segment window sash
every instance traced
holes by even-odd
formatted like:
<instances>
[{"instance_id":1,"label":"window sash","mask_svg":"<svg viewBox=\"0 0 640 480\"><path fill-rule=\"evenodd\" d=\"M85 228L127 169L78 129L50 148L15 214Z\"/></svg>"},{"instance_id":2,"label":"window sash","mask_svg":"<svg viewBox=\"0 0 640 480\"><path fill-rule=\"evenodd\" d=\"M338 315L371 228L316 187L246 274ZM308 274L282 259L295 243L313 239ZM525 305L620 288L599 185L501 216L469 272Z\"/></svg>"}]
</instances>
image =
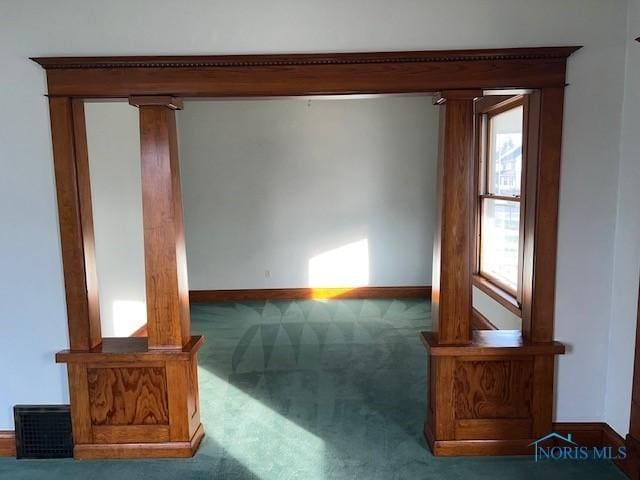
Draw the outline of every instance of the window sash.
<instances>
[{"instance_id":1,"label":"window sash","mask_svg":"<svg viewBox=\"0 0 640 480\"><path fill-rule=\"evenodd\" d=\"M478 260L478 271L480 275L513 296L517 299L521 284L521 279L522 275L520 258L522 254L521 229L522 215L521 203L519 199L507 198L509 199L498 199L494 196L486 196L481 196L480 205L479 237ZM483 247L483 242L488 236L486 232L485 211L487 201L497 200L504 203L511 203L519 206L518 213L518 234L516 256L516 270L517 268L515 287L509 284L502 279L488 271L485 259L484 254L488 253Z\"/></svg>"},{"instance_id":2,"label":"window sash","mask_svg":"<svg viewBox=\"0 0 640 480\"><path fill-rule=\"evenodd\" d=\"M513 297L515 302L520 306L522 295L524 239L524 201L522 197L525 188L524 177L526 169L526 159L525 155L526 141L526 108L523 109L520 195L497 195L490 192L490 178L491 140L490 121L492 117L524 105L526 100L522 97L518 97L498 108L479 113L478 134L477 207L477 227L476 270L478 274L496 287ZM490 273L483 269L482 247L484 208L485 200L500 200L519 204L519 218L517 263L517 285L515 289Z\"/></svg>"}]
</instances>

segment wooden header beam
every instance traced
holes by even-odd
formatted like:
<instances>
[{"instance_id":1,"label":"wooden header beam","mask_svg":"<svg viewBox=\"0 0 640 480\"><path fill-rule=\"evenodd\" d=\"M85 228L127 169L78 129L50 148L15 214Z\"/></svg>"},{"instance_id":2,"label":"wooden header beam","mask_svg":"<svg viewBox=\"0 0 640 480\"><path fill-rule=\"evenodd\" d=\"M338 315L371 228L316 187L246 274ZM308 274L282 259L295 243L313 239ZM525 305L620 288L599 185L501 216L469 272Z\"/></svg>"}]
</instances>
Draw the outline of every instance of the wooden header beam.
<instances>
[{"instance_id":1,"label":"wooden header beam","mask_svg":"<svg viewBox=\"0 0 640 480\"><path fill-rule=\"evenodd\" d=\"M530 88L565 86L565 59L580 47L545 47L505 49L312 54L211 56L89 57L41 57L32 59L47 70L49 96L78 96L88 98L128 97L132 95L173 95L181 97L286 96L344 94L430 92L455 89Z\"/></svg>"}]
</instances>

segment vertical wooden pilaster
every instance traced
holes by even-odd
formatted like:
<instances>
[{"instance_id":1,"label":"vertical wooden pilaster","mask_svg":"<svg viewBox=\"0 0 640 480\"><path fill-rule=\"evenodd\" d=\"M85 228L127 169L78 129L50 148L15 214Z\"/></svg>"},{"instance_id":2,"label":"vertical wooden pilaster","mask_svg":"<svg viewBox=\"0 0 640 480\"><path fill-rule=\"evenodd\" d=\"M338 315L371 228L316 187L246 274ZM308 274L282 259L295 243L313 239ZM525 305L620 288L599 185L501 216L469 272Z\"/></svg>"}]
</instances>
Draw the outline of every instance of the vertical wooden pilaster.
<instances>
[{"instance_id":1,"label":"vertical wooden pilaster","mask_svg":"<svg viewBox=\"0 0 640 480\"><path fill-rule=\"evenodd\" d=\"M190 341L190 320L184 231L175 116L175 110L181 108L181 102L171 97L130 97L130 104L138 107L140 112L142 191L146 290L149 349L180 349Z\"/></svg>"},{"instance_id":2,"label":"vertical wooden pilaster","mask_svg":"<svg viewBox=\"0 0 640 480\"><path fill-rule=\"evenodd\" d=\"M522 329L524 338L533 342L553 342L553 332L555 301L555 287L558 213L564 93L564 87L543 88L534 98L539 102L538 120L539 124L534 153L529 152L527 178L527 191L534 190L529 183L535 181L535 199L527 198L525 225L525 230L529 233L525 240L533 238L533 243L525 246L525 264L523 283L523 306Z\"/></svg>"},{"instance_id":3,"label":"vertical wooden pilaster","mask_svg":"<svg viewBox=\"0 0 640 480\"><path fill-rule=\"evenodd\" d=\"M67 97L52 97L49 101L60 232L67 307L70 349L79 351L91 349L102 342L99 312L91 199L84 111L82 100L72 100Z\"/></svg>"},{"instance_id":4,"label":"vertical wooden pilaster","mask_svg":"<svg viewBox=\"0 0 640 480\"><path fill-rule=\"evenodd\" d=\"M442 92L435 97L435 103L441 107L438 171L438 192L436 225L434 243L432 289L432 308L433 330L437 332L439 344L464 344L470 342L471 336L470 322L472 309L471 298L473 195L474 176L473 145L474 99L482 95L479 90Z\"/></svg>"}]
</instances>

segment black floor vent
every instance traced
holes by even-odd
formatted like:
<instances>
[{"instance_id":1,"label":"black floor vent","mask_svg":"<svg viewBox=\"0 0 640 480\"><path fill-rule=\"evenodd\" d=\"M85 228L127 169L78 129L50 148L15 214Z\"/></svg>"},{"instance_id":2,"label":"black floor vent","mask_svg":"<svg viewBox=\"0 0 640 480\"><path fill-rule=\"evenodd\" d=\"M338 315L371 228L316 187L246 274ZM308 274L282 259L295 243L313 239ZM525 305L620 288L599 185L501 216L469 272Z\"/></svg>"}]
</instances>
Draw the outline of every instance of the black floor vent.
<instances>
[{"instance_id":1,"label":"black floor vent","mask_svg":"<svg viewBox=\"0 0 640 480\"><path fill-rule=\"evenodd\" d=\"M17 458L65 458L73 456L73 443L70 413L70 407L66 405L35 405L31 406L17 405L14 409L16 448Z\"/></svg>"}]
</instances>

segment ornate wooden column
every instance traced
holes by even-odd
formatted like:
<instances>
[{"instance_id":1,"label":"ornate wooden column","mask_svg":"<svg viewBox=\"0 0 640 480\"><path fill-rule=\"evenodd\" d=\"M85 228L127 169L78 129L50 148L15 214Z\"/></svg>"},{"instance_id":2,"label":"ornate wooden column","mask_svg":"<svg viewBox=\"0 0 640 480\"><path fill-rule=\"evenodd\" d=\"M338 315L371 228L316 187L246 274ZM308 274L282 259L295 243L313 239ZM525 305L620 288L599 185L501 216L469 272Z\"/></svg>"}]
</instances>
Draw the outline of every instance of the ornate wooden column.
<instances>
[{"instance_id":1,"label":"ornate wooden column","mask_svg":"<svg viewBox=\"0 0 640 480\"><path fill-rule=\"evenodd\" d=\"M427 442L434 455L491 455L526 454L532 451L529 444L538 437L548 433L551 427L553 395L553 355L564 352L564 346L548 339L542 343L524 342L520 331L471 331L472 301L471 279L473 246L474 156L474 99L482 95L481 91L473 90L443 91L434 98L441 109L439 162L438 167L438 218L434 245L432 314L434 331L421 333L428 355L428 387L427 412L424 433Z\"/></svg>"},{"instance_id":2,"label":"ornate wooden column","mask_svg":"<svg viewBox=\"0 0 640 480\"><path fill-rule=\"evenodd\" d=\"M98 338L98 342L88 343L84 338L80 347L58 353L55 359L68 364L75 458L185 457L194 455L204 434L200 421L196 353L204 341L202 337L191 337L186 265L175 115L180 103L171 97L132 97L129 102L140 109L141 153L146 294L149 338ZM80 141L70 156L71 167L63 169L68 155L56 154L56 161L61 167L60 176L74 168L79 171L77 181L85 182L79 191L89 191L88 175L82 174L82 161L86 156L86 142ZM91 223L89 200L80 195L78 212L88 209L84 215L76 215L68 221ZM84 115L80 107L73 109L76 141L84 129ZM67 117L70 104L52 104L52 115ZM83 304L83 315L99 325ZM93 278L93 273L85 267L84 277ZM84 253L85 265L93 250Z\"/></svg>"}]
</instances>

